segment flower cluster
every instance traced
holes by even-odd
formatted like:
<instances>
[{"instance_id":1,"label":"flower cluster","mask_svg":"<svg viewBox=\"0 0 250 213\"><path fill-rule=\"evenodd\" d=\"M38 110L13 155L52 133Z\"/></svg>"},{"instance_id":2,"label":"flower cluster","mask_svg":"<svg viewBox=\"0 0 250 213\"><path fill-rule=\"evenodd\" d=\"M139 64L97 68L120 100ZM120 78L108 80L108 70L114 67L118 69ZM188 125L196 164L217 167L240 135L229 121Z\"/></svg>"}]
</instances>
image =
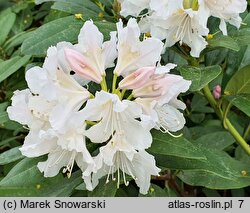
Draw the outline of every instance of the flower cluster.
<instances>
[{"instance_id":1,"label":"flower cluster","mask_svg":"<svg viewBox=\"0 0 250 213\"><path fill-rule=\"evenodd\" d=\"M58 174L61 169L70 178L75 162L82 171L82 175L88 190L92 190L98 185L99 179L105 176L108 183L111 179L117 182L117 188L121 183L128 184L127 176L131 176L140 188L140 192L146 194L149 188L151 175L158 175L160 169L156 167L154 157L145 151L152 144L152 136L150 130L154 128L170 134L183 128L185 120L179 109L185 109L185 104L176 98L179 94L187 91L191 83L180 76L168 73L177 65L171 64L162 67L159 63L164 44L158 39L150 38L140 41L141 32L135 19L130 19L125 28L121 21L117 24L117 32L111 32L109 41L104 42L104 37L92 21L86 21L80 32L77 44L73 45L66 42L58 43L56 47L49 47L43 67L34 67L26 72L26 79L29 88L21 91L16 91L12 99L12 105L7 109L10 119L17 121L27 127L29 132L21 149L22 154L28 157L37 157L48 153L48 159L44 162L39 162L38 167L45 177L52 177ZM111 68L113 68L113 81L111 86L106 81L106 77L112 73ZM92 156L88 149L92 144L96 144L97 149ZM91 85L98 89L93 91Z\"/></svg>"},{"instance_id":2,"label":"flower cluster","mask_svg":"<svg viewBox=\"0 0 250 213\"><path fill-rule=\"evenodd\" d=\"M156 37L162 40L166 38L166 46L169 47L173 45L177 42L184 43L191 48L190 54L194 57L199 57L201 51L206 47L207 43L204 36L208 36L209 32L207 25L208 18L211 16L218 17L221 21L219 27L225 36L227 33L226 21L238 28L240 27L242 21L239 14L245 12L247 5L247 0L160 0L162 1L154 0L143 0L139 1L125 0L120 0L122 10L121 11L121 15L126 16L130 15L133 16L139 16L143 10L147 9L148 13L141 15L140 25L143 32L150 32L153 37Z\"/></svg>"}]
</instances>

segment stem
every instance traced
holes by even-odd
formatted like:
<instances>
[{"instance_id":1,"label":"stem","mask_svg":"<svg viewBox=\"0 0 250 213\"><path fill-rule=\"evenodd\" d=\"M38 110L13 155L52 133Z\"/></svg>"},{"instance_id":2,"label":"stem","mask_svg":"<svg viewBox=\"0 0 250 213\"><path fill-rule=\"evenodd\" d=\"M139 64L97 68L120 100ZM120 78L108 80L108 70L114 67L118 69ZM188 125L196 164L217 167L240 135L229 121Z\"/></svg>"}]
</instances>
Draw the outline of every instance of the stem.
<instances>
[{"instance_id":1,"label":"stem","mask_svg":"<svg viewBox=\"0 0 250 213\"><path fill-rule=\"evenodd\" d=\"M123 98L127 90L125 89L123 90L122 90L121 94L121 98Z\"/></svg>"},{"instance_id":2,"label":"stem","mask_svg":"<svg viewBox=\"0 0 250 213\"><path fill-rule=\"evenodd\" d=\"M226 119L226 123L228 130L237 141L245 151L249 156L250 154L250 147L244 139L238 132L231 123L228 119Z\"/></svg>"},{"instance_id":3,"label":"stem","mask_svg":"<svg viewBox=\"0 0 250 213\"><path fill-rule=\"evenodd\" d=\"M203 92L210 104L214 109L217 114L220 118L221 119L222 119L222 115L218 107L217 108L217 103L212 94L207 84L203 89Z\"/></svg>"},{"instance_id":4,"label":"stem","mask_svg":"<svg viewBox=\"0 0 250 213\"><path fill-rule=\"evenodd\" d=\"M132 93L131 93L127 99L128 100L134 99L132 98L134 97Z\"/></svg>"},{"instance_id":5,"label":"stem","mask_svg":"<svg viewBox=\"0 0 250 213\"><path fill-rule=\"evenodd\" d=\"M89 99L94 99L96 97L94 95L90 93L90 95Z\"/></svg>"},{"instance_id":6,"label":"stem","mask_svg":"<svg viewBox=\"0 0 250 213\"><path fill-rule=\"evenodd\" d=\"M188 61L190 65L195 67L199 67L199 63L198 59L191 57L188 59Z\"/></svg>"},{"instance_id":7,"label":"stem","mask_svg":"<svg viewBox=\"0 0 250 213\"><path fill-rule=\"evenodd\" d=\"M100 84L102 89L103 90L107 92L108 90L106 80L104 75L103 78Z\"/></svg>"},{"instance_id":8,"label":"stem","mask_svg":"<svg viewBox=\"0 0 250 213\"><path fill-rule=\"evenodd\" d=\"M232 105L233 104L229 103L226 108L224 112L223 119L223 125L225 129L228 129L226 122L227 118L227 116L232 106Z\"/></svg>"},{"instance_id":9,"label":"stem","mask_svg":"<svg viewBox=\"0 0 250 213\"><path fill-rule=\"evenodd\" d=\"M225 125L227 128L227 129L236 140L238 143L245 151L249 156L250 154L250 147L244 139L238 132L235 128L231 123L229 119L223 117L223 113L220 108L219 108L217 103L212 94L208 86L208 85L203 88L203 90L204 94L212 107L213 107L216 113L222 122L224 120Z\"/></svg>"},{"instance_id":10,"label":"stem","mask_svg":"<svg viewBox=\"0 0 250 213\"><path fill-rule=\"evenodd\" d=\"M117 74L114 74L113 78L112 89L112 93L115 93L117 80L118 77Z\"/></svg>"},{"instance_id":11,"label":"stem","mask_svg":"<svg viewBox=\"0 0 250 213\"><path fill-rule=\"evenodd\" d=\"M250 133L250 124L249 124L244 134L243 138L244 138L246 141Z\"/></svg>"}]
</instances>

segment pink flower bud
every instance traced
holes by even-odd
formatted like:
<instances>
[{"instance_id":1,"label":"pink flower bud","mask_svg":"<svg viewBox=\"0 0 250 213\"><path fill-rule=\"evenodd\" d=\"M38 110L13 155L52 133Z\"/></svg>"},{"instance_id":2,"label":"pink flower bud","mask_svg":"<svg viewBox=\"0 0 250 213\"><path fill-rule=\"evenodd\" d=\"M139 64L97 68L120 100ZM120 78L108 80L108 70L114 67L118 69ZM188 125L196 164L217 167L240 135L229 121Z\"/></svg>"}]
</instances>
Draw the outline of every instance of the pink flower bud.
<instances>
[{"instance_id":1,"label":"pink flower bud","mask_svg":"<svg viewBox=\"0 0 250 213\"><path fill-rule=\"evenodd\" d=\"M123 79L119 84L119 88L124 89L137 89L141 87L148 82L154 73L155 71L155 67L144 67L137 70Z\"/></svg>"},{"instance_id":2,"label":"pink flower bud","mask_svg":"<svg viewBox=\"0 0 250 213\"><path fill-rule=\"evenodd\" d=\"M100 72L90 63L89 59L80 53L72 49L66 48L65 49L65 55L68 62L72 70L78 74L82 76L87 80L89 80L99 83L102 81L102 76Z\"/></svg>"},{"instance_id":3,"label":"pink flower bud","mask_svg":"<svg viewBox=\"0 0 250 213\"><path fill-rule=\"evenodd\" d=\"M221 98L221 87L222 86L218 85L214 87L213 92L214 98L218 100Z\"/></svg>"}]
</instances>

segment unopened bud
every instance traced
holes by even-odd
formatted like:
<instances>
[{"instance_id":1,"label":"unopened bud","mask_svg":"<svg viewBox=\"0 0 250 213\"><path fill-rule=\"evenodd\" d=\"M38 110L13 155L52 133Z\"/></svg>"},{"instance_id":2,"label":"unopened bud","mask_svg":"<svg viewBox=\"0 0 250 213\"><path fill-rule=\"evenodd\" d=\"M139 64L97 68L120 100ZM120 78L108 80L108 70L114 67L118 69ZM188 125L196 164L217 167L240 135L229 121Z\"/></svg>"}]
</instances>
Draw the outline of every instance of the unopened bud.
<instances>
[{"instance_id":1,"label":"unopened bud","mask_svg":"<svg viewBox=\"0 0 250 213\"><path fill-rule=\"evenodd\" d=\"M221 87L222 86L218 85L214 87L213 92L214 98L218 100L221 98Z\"/></svg>"}]
</instances>

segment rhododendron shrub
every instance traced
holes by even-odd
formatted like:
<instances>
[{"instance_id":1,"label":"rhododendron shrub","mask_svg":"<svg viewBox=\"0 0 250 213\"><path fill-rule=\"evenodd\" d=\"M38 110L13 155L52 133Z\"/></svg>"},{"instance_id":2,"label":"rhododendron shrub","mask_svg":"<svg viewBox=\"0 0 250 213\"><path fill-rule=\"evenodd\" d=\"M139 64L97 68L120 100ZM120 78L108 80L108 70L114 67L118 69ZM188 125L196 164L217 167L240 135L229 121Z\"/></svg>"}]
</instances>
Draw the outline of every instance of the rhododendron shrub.
<instances>
[{"instance_id":1,"label":"rhododendron shrub","mask_svg":"<svg viewBox=\"0 0 250 213\"><path fill-rule=\"evenodd\" d=\"M15 3L8 1L0 7L0 95L0 196L182 196L208 196L212 188L217 194L224 190L224 195L231 196L238 194L246 196L250 181L248 164L250 157L249 137L250 137L249 111L250 98L249 81L250 77L249 42L250 17L246 0L221 1L207 0L140 0L136 1L128 0L103 1L81 0L38 0Z\"/></svg>"}]
</instances>

